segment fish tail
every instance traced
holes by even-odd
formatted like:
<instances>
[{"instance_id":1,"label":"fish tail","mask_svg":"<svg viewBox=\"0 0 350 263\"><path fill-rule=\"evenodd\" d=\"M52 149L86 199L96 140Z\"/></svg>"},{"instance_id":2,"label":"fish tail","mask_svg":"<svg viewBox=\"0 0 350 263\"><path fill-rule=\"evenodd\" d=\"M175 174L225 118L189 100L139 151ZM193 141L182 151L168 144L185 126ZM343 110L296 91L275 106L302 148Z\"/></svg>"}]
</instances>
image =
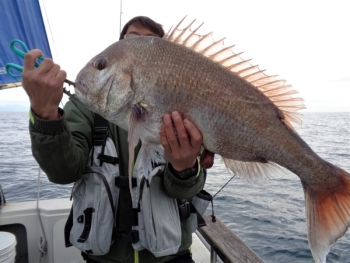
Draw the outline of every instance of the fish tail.
<instances>
[{"instance_id":1,"label":"fish tail","mask_svg":"<svg viewBox=\"0 0 350 263\"><path fill-rule=\"evenodd\" d=\"M335 180L331 183L327 182L323 186L317 185L314 189L302 181L305 197L306 215L308 226L308 232L309 244L311 251L316 263L325 263L330 247L337 239L343 236L348 229L350 222L350 174L339 168L328 163L330 169L324 169L332 172L332 176Z\"/></svg>"}]
</instances>

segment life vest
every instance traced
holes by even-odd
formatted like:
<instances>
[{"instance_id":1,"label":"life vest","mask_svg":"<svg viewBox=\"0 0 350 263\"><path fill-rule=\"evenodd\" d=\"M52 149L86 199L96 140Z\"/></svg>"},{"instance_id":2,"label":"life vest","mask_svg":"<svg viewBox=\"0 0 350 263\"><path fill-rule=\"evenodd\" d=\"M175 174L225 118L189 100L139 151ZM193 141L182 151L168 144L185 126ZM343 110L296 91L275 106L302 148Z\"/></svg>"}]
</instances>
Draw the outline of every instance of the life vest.
<instances>
[{"instance_id":1,"label":"life vest","mask_svg":"<svg viewBox=\"0 0 350 263\"><path fill-rule=\"evenodd\" d=\"M114 143L108 136L108 121L95 113L95 121L93 146L90 151L88 164L85 175L74 184L72 191L73 205L65 227L65 247L74 246L86 254L99 255L107 254L113 242L117 240L126 243L131 243L135 250L147 249L157 257L176 254L181 244L181 222L190 218L193 233L198 226L204 226L205 222L201 215L206 209L210 201L210 195L203 190L191 201L179 205L177 199L171 197L166 193L162 184L162 177L166 163L162 147L157 150L158 159L147 179L144 177L142 163L142 151L140 151L134 165L132 183L134 200L132 208L127 216L130 220L133 229L128 233L120 232L116 227L116 220L120 187L129 187L128 177L119 174L118 156ZM205 200L201 197L205 195ZM193 205L197 203L197 208Z\"/></svg>"}]
</instances>

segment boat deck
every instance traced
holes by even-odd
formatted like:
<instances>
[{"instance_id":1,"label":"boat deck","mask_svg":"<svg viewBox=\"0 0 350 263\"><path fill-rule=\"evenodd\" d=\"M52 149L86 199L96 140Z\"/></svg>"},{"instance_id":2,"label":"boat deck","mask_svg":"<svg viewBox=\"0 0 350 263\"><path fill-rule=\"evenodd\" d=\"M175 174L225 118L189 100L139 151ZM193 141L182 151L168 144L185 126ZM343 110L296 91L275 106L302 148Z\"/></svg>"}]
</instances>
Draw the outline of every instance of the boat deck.
<instances>
[{"instance_id":1,"label":"boat deck","mask_svg":"<svg viewBox=\"0 0 350 263\"><path fill-rule=\"evenodd\" d=\"M16 203L9 203L4 206L0 212L0 231L12 232L16 237L17 241L16 252L16 263L84 263L79 250L74 247L66 248L64 244L64 228L72 203L67 197L63 199L58 199L40 200L39 205L39 209L37 209L37 201L22 202ZM218 219L216 223L211 222L211 215L205 215L204 218L208 225L199 229L193 235L193 243L191 247L192 256L196 263L213 263L221 260L216 258L216 253L224 262L247 263L263 263L263 261L226 226ZM39 249L39 244L45 235L47 242L47 251L43 256Z\"/></svg>"},{"instance_id":2,"label":"boat deck","mask_svg":"<svg viewBox=\"0 0 350 263\"><path fill-rule=\"evenodd\" d=\"M0 213L0 231L12 232L17 238L16 263L38 263L41 254L38 248L38 245L42 231L41 232L37 211L37 201L28 201L30 202L9 203L4 206ZM64 245L64 235L63 229L71 207L72 203L68 198L62 199L40 200L39 204L41 217L45 231L46 238L48 241L48 250L46 254L42 259L42 262L47 262L54 263L58 262L65 263L71 262L72 263L84 263L79 250L73 247L67 248ZM196 234L193 234L193 244L191 248L195 262L209 263L210 257L209 251Z\"/></svg>"}]
</instances>

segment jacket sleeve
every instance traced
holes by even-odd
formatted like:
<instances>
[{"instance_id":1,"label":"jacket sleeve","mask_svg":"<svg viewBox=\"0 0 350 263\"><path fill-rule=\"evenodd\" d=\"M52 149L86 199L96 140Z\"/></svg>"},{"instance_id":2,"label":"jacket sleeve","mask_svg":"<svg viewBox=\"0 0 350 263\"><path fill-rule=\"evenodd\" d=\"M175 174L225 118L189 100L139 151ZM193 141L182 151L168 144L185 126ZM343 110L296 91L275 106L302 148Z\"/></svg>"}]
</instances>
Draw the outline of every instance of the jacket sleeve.
<instances>
[{"instance_id":1,"label":"jacket sleeve","mask_svg":"<svg viewBox=\"0 0 350 263\"><path fill-rule=\"evenodd\" d=\"M171 169L169 169L169 164L167 164L164 171L164 185L167 192L170 196L179 199L190 199L203 189L205 184L206 176L207 175L206 170L201 167L198 174L184 180L179 178L171 172Z\"/></svg>"},{"instance_id":2,"label":"jacket sleeve","mask_svg":"<svg viewBox=\"0 0 350 263\"><path fill-rule=\"evenodd\" d=\"M79 102L68 101L65 106L65 111L59 109L62 118L58 120L50 121L40 119L30 111L30 120L29 127L32 146L32 152L34 157L39 164L41 168L47 175L50 181L59 184L66 184L74 182L80 179L84 173L89 153L92 143L93 114Z\"/></svg>"}]
</instances>

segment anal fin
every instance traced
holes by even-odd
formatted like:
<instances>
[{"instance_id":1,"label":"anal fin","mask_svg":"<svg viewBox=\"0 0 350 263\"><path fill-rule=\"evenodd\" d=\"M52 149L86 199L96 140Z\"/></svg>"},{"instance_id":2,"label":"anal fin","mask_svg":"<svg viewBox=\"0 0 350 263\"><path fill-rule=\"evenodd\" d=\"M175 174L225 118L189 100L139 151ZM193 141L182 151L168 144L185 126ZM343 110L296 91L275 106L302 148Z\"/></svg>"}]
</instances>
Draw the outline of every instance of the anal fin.
<instances>
[{"instance_id":1,"label":"anal fin","mask_svg":"<svg viewBox=\"0 0 350 263\"><path fill-rule=\"evenodd\" d=\"M223 161L226 167L239 177L244 180L253 182L271 178L274 174L283 172L283 169L278 165L272 162L269 162L262 158L260 159L258 158L254 161L245 162L226 158L222 158Z\"/></svg>"}]
</instances>

